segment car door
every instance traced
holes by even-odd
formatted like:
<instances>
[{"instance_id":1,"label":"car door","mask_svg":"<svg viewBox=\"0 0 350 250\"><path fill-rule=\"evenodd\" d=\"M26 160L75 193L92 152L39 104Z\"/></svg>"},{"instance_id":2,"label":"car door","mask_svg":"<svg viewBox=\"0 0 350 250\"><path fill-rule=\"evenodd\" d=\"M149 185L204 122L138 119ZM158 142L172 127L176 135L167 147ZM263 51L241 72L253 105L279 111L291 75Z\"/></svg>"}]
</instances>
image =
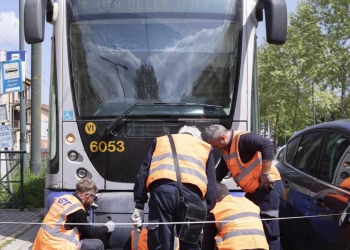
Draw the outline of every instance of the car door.
<instances>
[{"instance_id":1,"label":"car door","mask_svg":"<svg viewBox=\"0 0 350 250\"><path fill-rule=\"evenodd\" d=\"M312 225L323 242L324 249L348 249L350 240L349 228L341 229L339 227L339 218L342 211L346 208L350 193L340 188L340 185L349 175L350 170L345 167L350 161L350 153L348 152L350 141L346 136L336 131L330 131L327 136L323 147L321 159L320 171L314 174L315 181L310 190L310 213Z\"/></svg>"},{"instance_id":2,"label":"car door","mask_svg":"<svg viewBox=\"0 0 350 250\"><path fill-rule=\"evenodd\" d=\"M322 143L324 131L318 131L314 132L310 132L297 136L288 142L285 154L284 159L276 165L281 174L282 180L285 188L280 208L280 217L293 218L299 219L281 219L281 229L285 237L284 247L287 249L316 249L321 246L316 239L318 237L309 220L310 210L310 190L314 183L314 179L309 173L317 172L319 159L318 157Z\"/></svg>"}]
</instances>

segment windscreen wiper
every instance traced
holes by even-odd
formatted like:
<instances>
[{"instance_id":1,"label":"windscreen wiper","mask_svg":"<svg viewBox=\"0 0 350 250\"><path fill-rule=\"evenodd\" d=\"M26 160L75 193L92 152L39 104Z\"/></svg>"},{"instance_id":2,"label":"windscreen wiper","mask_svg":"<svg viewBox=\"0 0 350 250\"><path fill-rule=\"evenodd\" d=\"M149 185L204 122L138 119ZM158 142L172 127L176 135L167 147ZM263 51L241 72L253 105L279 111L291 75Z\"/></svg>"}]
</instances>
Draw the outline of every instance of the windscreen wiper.
<instances>
[{"instance_id":1,"label":"windscreen wiper","mask_svg":"<svg viewBox=\"0 0 350 250\"><path fill-rule=\"evenodd\" d=\"M135 103L122 114L113 121L103 130L102 135L107 135L113 131L116 127L118 125L119 125L123 118L124 118L133 110L137 107L140 106L155 106L159 105L170 106L201 106L208 107L223 108L223 106L215 105L204 104L192 103Z\"/></svg>"},{"instance_id":2,"label":"windscreen wiper","mask_svg":"<svg viewBox=\"0 0 350 250\"><path fill-rule=\"evenodd\" d=\"M112 132L114 128L119 124L121 120L125 117L133 110L138 106L142 105L146 105L145 104L135 103L122 114L113 121L103 130L102 135L107 135Z\"/></svg>"}]
</instances>

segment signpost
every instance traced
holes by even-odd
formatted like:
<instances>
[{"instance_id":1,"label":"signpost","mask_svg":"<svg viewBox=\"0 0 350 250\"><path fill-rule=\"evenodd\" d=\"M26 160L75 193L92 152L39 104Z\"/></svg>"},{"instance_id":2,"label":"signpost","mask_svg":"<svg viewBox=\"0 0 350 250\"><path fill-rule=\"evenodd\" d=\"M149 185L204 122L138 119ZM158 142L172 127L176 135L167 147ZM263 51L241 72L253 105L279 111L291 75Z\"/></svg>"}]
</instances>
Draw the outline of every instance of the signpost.
<instances>
[{"instance_id":1,"label":"signpost","mask_svg":"<svg viewBox=\"0 0 350 250\"><path fill-rule=\"evenodd\" d=\"M24 51L8 51L0 50L0 95L1 95L13 92L22 92L24 89L25 76L26 68L26 60L25 62L26 52ZM3 125L0 125L0 149L4 149L6 151L13 146L13 141L12 130L10 125L5 125L6 122L8 122L8 117L6 108L6 104L0 104L0 123ZM8 153L1 153L0 157L1 161L1 169L0 174L2 179L6 175L9 181L9 190L13 193L12 184L12 177L9 171L9 157Z\"/></svg>"}]
</instances>

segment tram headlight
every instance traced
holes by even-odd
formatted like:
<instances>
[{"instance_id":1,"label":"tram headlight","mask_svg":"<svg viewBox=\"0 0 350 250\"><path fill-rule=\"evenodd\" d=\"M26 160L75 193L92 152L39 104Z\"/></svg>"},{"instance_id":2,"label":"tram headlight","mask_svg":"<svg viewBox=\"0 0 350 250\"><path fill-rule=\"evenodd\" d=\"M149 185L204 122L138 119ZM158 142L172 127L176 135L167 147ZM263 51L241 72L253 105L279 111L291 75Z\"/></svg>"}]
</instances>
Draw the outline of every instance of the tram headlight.
<instances>
[{"instance_id":1,"label":"tram headlight","mask_svg":"<svg viewBox=\"0 0 350 250\"><path fill-rule=\"evenodd\" d=\"M85 178L87 175L87 171L85 169L81 168L80 168L78 169L77 170L77 176L80 178Z\"/></svg>"},{"instance_id":2,"label":"tram headlight","mask_svg":"<svg viewBox=\"0 0 350 250\"><path fill-rule=\"evenodd\" d=\"M78 153L74 151L70 151L68 154L68 157L70 161L76 161L78 158Z\"/></svg>"},{"instance_id":3,"label":"tram headlight","mask_svg":"<svg viewBox=\"0 0 350 250\"><path fill-rule=\"evenodd\" d=\"M68 143L72 143L75 142L76 138L75 137L72 133L70 133L66 135L66 140Z\"/></svg>"}]
</instances>

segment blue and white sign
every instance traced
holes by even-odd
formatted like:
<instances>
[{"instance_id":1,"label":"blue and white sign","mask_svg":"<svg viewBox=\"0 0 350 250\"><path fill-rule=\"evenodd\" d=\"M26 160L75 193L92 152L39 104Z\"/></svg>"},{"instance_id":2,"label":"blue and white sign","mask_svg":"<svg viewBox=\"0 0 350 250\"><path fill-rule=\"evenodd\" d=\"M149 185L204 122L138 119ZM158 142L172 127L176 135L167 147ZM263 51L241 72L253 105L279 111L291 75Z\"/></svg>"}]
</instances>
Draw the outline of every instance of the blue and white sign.
<instances>
[{"instance_id":1,"label":"blue and white sign","mask_svg":"<svg viewBox=\"0 0 350 250\"><path fill-rule=\"evenodd\" d=\"M11 131L11 127L8 125L1 125L0 128L0 148L6 148L13 147L13 140Z\"/></svg>"},{"instance_id":2,"label":"blue and white sign","mask_svg":"<svg viewBox=\"0 0 350 250\"><path fill-rule=\"evenodd\" d=\"M6 54L6 61L16 60L20 60L22 63L22 81L25 82L26 68L26 51L7 51Z\"/></svg>"},{"instance_id":3,"label":"blue and white sign","mask_svg":"<svg viewBox=\"0 0 350 250\"><path fill-rule=\"evenodd\" d=\"M6 59L7 61L14 60L18 60L25 61L25 57L26 53L25 51L7 51L6 54Z\"/></svg>"},{"instance_id":4,"label":"blue and white sign","mask_svg":"<svg viewBox=\"0 0 350 250\"><path fill-rule=\"evenodd\" d=\"M1 77L0 75L2 85L1 92L1 94L4 94L12 92L19 92L23 90L22 72L21 65L21 61L19 60L12 60L14 61L10 61L2 62L1 65Z\"/></svg>"},{"instance_id":5,"label":"blue and white sign","mask_svg":"<svg viewBox=\"0 0 350 250\"><path fill-rule=\"evenodd\" d=\"M65 112L64 110L63 116L63 120L68 121L74 120L73 119L73 111L71 110L66 110Z\"/></svg>"}]
</instances>

